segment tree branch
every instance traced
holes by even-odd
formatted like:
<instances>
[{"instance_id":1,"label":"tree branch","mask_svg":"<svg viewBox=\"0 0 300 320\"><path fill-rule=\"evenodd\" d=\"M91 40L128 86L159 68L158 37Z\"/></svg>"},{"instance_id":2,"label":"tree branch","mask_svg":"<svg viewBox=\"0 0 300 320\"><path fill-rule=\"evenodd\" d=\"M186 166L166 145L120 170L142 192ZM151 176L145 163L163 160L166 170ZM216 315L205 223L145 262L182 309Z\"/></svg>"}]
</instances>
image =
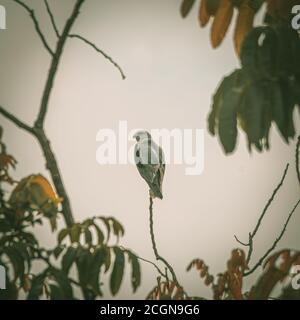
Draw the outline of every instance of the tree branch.
<instances>
[{"instance_id":1,"label":"tree branch","mask_svg":"<svg viewBox=\"0 0 300 320\"><path fill-rule=\"evenodd\" d=\"M289 168L289 164L287 164L286 169L285 167L284 173L280 182L276 188L273 192L272 196L271 197L268 201L259 219L255 228L251 234L252 239L256 234L266 213L268 209L273 201L277 193L282 186L287 174Z\"/></svg>"},{"instance_id":2,"label":"tree branch","mask_svg":"<svg viewBox=\"0 0 300 320\"><path fill-rule=\"evenodd\" d=\"M57 72L60 59L63 52L64 46L70 31L80 11L80 9L85 0L77 0L70 16L66 23L62 34L58 41L55 53L52 58L52 61L48 76L44 90L39 113L37 119L33 128L27 125L5 110L0 106L0 113L19 127L33 134L37 139L42 149L46 162L46 167L50 172L57 194L63 198L62 207L62 212L67 226L70 227L74 224L74 220L68 195L64 186L60 171L57 162L55 155L51 147L49 140L46 135L44 129L44 123L50 96L52 90L55 77ZM34 14L33 10L29 8L26 4L19 0L13 0L26 9L31 15L35 23L37 31L40 35L42 35L37 21Z\"/></svg>"},{"instance_id":3,"label":"tree branch","mask_svg":"<svg viewBox=\"0 0 300 320\"><path fill-rule=\"evenodd\" d=\"M42 128L44 125L45 118L49 102L50 94L51 94L55 78L57 73L58 67L63 51L64 47L70 31L76 19L80 12L80 9L83 4L85 0L77 0L71 15L67 21L64 28L62 33L57 43L57 45L51 64L44 90L41 104L39 114L35 123L35 127Z\"/></svg>"},{"instance_id":4,"label":"tree branch","mask_svg":"<svg viewBox=\"0 0 300 320\"><path fill-rule=\"evenodd\" d=\"M246 260L248 264L250 262L253 251L253 240L259 229L261 225L262 221L266 214L275 197L279 190L282 186L287 174L289 168L289 164L287 164L280 182L273 192L272 195L265 206L262 213L259 218L257 223L254 229L250 234L249 232L249 238L248 243L244 243L242 242L235 236L236 241L245 246L248 246L249 248Z\"/></svg>"},{"instance_id":5,"label":"tree branch","mask_svg":"<svg viewBox=\"0 0 300 320\"><path fill-rule=\"evenodd\" d=\"M20 120L15 116L7 111L1 106L0 107L0 114L2 114L5 118L9 120L17 126L22 129L32 134L33 134L34 130L30 126L26 124L22 121Z\"/></svg>"},{"instance_id":6,"label":"tree branch","mask_svg":"<svg viewBox=\"0 0 300 320\"><path fill-rule=\"evenodd\" d=\"M43 44L46 49L50 54L52 56L54 55L53 51L48 44L48 43L40 28L39 23L35 15L35 13L33 9L32 9L26 4L23 1L19 0L12 0L16 3L23 7L29 14L34 24L36 31L38 34Z\"/></svg>"},{"instance_id":7,"label":"tree branch","mask_svg":"<svg viewBox=\"0 0 300 320\"><path fill-rule=\"evenodd\" d=\"M127 78L126 77L121 67L108 55L102 50L98 48L95 44L83 37L79 35L75 34L70 34L69 37L72 38L76 38L82 41L90 46L103 56L105 58L116 67L119 71L123 80Z\"/></svg>"},{"instance_id":8,"label":"tree branch","mask_svg":"<svg viewBox=\"0 0 300 320\"><path fill-rule=\"evenodd\" d=\"M63 182L56 158L51 146L50 142L47 137L43 130L38 128L34 128L34 134L38 141L41 147L45 157L46 161L46 167L49 171L51 175L57 194L63 199L62 204L62 212L67 226L70 227L74 224L74 218L72 212L70 201Z\"/></svg>"},{"instance_id":9,"label":"tree branch","mask_svg":"<svg viewBox=\"0 0 300 320\"><path fill-rule=\"evenodd\" d=\"M135 254L135 255L137 259L145 262L149 264L150 264L155 267L155 268L161 276L165 277L165 275L154 262L151 261L143 258Z\"/></svg>"},{"instance_id":10,"label":"tree branch","mask_svg":"<svg viewBox=\"0 0 300 320\"><path fill-rule=\"evenodd\" d=\"M159 260L163 262L169 270L172 276L173 280L179 288L181 286L178 282L176 275L172 267L164 258L159 255L156 244L155 239L153 227L153 200L150 194L150 204L149 209L150 217L149 215L150 228L150 232L153 250L157 261L158 260Z\"/></svg>"},{"instance_id":11,"label":"tree branch","mask_svg":"<svg viewBox=\"0 0 300 320\"><path fill-rule=\"evenodd\" d=\"M278 243L282 238L287 228L289 222L297 208L300 203L300 200L298 200L298 201L291 212L290 213L279 236L274 242L272 246L268 249L266 253L262 256L254 267L244 274L244 276L247 276L253 273L264 261L268 256L276 247Z\"/></svg>"},{"instance_id":12,"label":"tree branch","mask_svg":"<svg viewBox=\"0 0 300 320\"><path fill-rule=\"evenodd\" d=\"M48 2L48 0L44 0L44 1L46 8L47 11L51 21L51 23L55 32L56 36L59 38L60 36L55 20L54 16L51 10L50 6Z\"/></svg>"},{"instance_id":13,"label":"tree branch","mask_svg":"<svg viewBox=\"0 0 300 320\"><path fill-rule=\"evenodd\" d=\"M300 143L300 135L298 138L296 149L296 167L297 177L300 185L300 170L299 165L300 167L299 159Z\"/></svg>"}]
</instances>

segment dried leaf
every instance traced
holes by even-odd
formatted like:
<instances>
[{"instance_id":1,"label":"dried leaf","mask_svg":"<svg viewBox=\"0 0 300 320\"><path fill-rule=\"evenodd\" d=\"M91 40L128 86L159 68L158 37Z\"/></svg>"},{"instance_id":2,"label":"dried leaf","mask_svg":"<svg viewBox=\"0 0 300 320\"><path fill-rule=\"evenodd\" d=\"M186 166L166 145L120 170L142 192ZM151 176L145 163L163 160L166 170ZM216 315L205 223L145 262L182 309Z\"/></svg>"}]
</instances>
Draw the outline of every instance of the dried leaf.
<instances>
[{"instance_id":1,"label":"dried leaf","mask_svg":"<svg viewBox=\"0 0 300 320\"><path fill-rule=\"evenodd\" d=\"M198 17L199 21L201 27L205 27L209 21L210 19L210 14L208 13L207 6L207 2L210 2L207 0L201 0L200 5Z\"/></svg>"},{"instance_id":2,"label":"dried leaf","mask_svg":"<svg viewBox=\"0 0 300 320\"><path fill-rule=\"evenodd\" d=\"M248 4L249 0L244 0L241 5L239 9L239 12L236 24L234 36L235 49L238 56L240 56L241 49L245 38L253 27L254 18L255 16L255 12Z\"/></svg>"},{"instance_id":3,"label":"dried leaf","mask_svg":"<svg viewBox=\"0 0 300 320\"><path fill-rule=\"evenodd\" d=\"M231 22L234 10L234 8L233 4L231 0L221 0L212 25L211 34L211 41L213 48L217 48L222 42L226 34Z\"/></svg>"}]
</instances>

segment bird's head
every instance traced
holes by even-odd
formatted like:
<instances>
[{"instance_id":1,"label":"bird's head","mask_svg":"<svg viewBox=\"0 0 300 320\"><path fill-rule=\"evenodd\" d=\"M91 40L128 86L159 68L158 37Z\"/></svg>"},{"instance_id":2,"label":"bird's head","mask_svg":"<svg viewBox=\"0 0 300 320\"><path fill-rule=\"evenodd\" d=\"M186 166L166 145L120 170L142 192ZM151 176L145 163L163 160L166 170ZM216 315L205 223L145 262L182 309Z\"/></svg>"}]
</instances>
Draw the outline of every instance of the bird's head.
<instances>
[{"instance_id":1,"label":"bird's head","mask_svg":"<svg viewBox=\"0 0 300 320\"><path fill-rule=\"evenodd\" d=\"M133 139L134 137L138 143L139 142L143 140L147 140L151 139L151 136L149 132L142 130L138 131L133 135Z\"/></svg>"}]
</instances>

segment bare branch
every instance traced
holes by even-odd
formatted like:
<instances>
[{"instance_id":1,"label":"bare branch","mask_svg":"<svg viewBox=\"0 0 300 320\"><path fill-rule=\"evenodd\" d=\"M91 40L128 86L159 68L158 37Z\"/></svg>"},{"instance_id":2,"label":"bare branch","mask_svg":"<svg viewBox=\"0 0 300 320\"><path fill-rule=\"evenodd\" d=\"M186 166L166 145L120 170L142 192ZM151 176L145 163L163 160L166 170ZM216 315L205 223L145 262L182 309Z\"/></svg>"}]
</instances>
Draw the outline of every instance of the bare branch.
<instances>
[{"instance_id":1,"label":"bare branch","mask_svg":"<svg viewBox=\"0 0 300 320\"><path fill-rule=\"evenodd\" d=\"M299 165L300 167L299 159L300 143L300 135L298 138L296 149L296 167L297 177L300 185L300 170Z\"/></svg>"},{"instance_id":2,"label":"bare branch","mask_svg":"<svg viewBox=\"0 0 300 320\"><path fill-rule=\"evenodd\" d=\"M52 25L57 37L59 38L60 36L55 20L55 19L49 4L48 1L49 0L44 0L45 5L49 16L51 21Z\"/></svg>"},{"instance_id":3,"label":"bare branch","mask_svg":"<svg viewBox=\"0 0 300 320\"><path fill-rule=\"evenodd\" d=\"M153 250L157 261L158 260L159 260L163 262L169 270L172 275L173 280L179 288L181 286L178 282L176 275L172 267L164 258L159 255L156 244L155 239L153 227L153 200L151 194L150 196L150 201L149 212L150 214L149 218L150 224L150 232Z\"/></svg>"},{"instance_id":4,"label":"bare branch","mask_svg":"<svg viewBox=\"0 0 300 320\"><path fill-rule=\"evenodd\" d=\"M268 209L273 201L277 193L282 186L287 174L289 168L289 164L288 163L285 169L284 173L280 182L276 188L273 192L272 196L271 197L268 201L259 219L255 228L251 234L252 239L256 234L266 213Z\"/></svg>"},{"instance_id":5,"label":"bare branch","mask_svg":"<svg viewBox=\"0 0 300 320\"><path fill-rule=\"evenodd\" d=\"M282 186L287 174L289 168L289 164L287 164L280 182L273 192L272 195L265 206L262 213L259 218L257 223L252 233L249 233L249 241L247 244L242 242L235 236L236 241L242 245L244 246L248 246L249 248L246 260L248 264L250 262L253 251L253 240L261 225L262 221L266 214L275 197L279 190Z\"/></svg>"},{"instance_id":6,"label":"bare branch","mask_svg":"<svg viewBox=\"0 0 300 320\"><path fill-rule=\"evenodd\" d=\"M240 244L244 246L249 246L249 243L245 243L239 240L235 234L234 236L235 240Z\"/></svg>"},{"instance_id":7,"label":"bare branch","mask_svg":"<svg viewBox=\"0 0 300 320\"><path fill-rule=\"evenodd\" d=\"M61 173L59 169L56 157L52 149L51 144L45 133L43 129L38 128L34 128L34 134L38 141L44 154L44 158L46 159L46 167L49 171L58 195L63 199L62 204L62 212L67 226L70 227L74 224L74 218L72 213L70 201L67 193L65 188Z\"/></svg>"},{"instance_id":8,"label":"bare branch","mask_svg":"<svg viewBox=\"0 0 300 320\"><path fill-rule=\"evenodd\" d=\"M71 38L76 38L83 41L84 42L90 46L94 49L110 62L118 69L120 73L123 80L127 78L126 77L121 67L108 55L102 50L98 48L95 44L83 37L79 35L75 34L72 34L68 36Z\"/></svg>"},{"instance_id":9,"label":"bare branch","mask_svg":"<svg viewBox=\"0 0 300 320\"><path fill-rule=\"evenodd\" d=\"M137 259L138 259L154 266L160 275L164 277L166 276L159 268L155 263L149 260L143 258L136 255L135 255Z\"/></svg>"},{"instance_id":10,"label":"bare branch","mask_svg":"<svg viewBox=\"0 0 300 320\"><path fill-rule=\"evenodd\" d=\"M255 266L250 270L248 272L244 273L244 276L247 276L253 273L259 266L263 264L264 261L268 256L276 247L279 242L282 238L287 228L289 222L297 208L300 203L300 200L298 200L298 201L291 212L290 213L279 236L274 242L273 244L267 251L259 260Z\"/></svg>"},{"instance_id":11,"label":"bare branch","mask_svg":"<svg viewBox=\"0 0 300 320\"><path fill-rule=\"evenodd\" d=\"M23 1L19 0L12 0L24 8L29 14L34 24L36 31L38 34L44 46L49 53L50 53L52 57L54 54L53 50L51 49L45 37L42 32L38 21L35 15L35 13L33 9L32 9L26 4Z\"/></svg>"},{"instance_id":12,"label":"bare branch","mask_svg":"<svg viewBox=\"0 0 300 320\"><path fill-rule=\"evenodd\" d=\"M32 134L34 133L34 132L33 128L26 124L22 121L20 120L15 116L7 111L1 106L0 107L0 114L2 114L5 118L9 120L17 126L22 129Z\"/></svg>"},{"instance_id":13,"label":"bare branch","mask_svg":"<svg viewBox=\"0 0 300 320\"><path fill-rule=\"evenodd\" d=\"M35 127L39 128L43 128L48 107L50 95L52 91L53 86L58 67L64 48L67 39L70 31L76 19L80 12L80 9L83 4L85 0L77 0L71 15L67 21L57 44L56 50L52 60L46 83L44 90L41 104L39 114L35 123Z\"/></svg>"}]
</instances>

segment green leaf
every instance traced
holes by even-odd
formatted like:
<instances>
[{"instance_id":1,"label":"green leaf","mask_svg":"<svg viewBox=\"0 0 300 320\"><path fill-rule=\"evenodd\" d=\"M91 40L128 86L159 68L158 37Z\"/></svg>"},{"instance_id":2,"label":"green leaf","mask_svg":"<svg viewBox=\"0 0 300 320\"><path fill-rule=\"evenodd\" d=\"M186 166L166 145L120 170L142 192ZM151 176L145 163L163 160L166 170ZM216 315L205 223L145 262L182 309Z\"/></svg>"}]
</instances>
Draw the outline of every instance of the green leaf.
<instances>
[{"instance_id":1,"label":"green leaf","mask_svg":"<svg viewBox=\"0 0 300 320\"><path fill-rule=\"evenodd\" d=\"M260 74L260 77L266 79L270 79L272 80L278 76L279 70L278 65L277 67L278 59L277 55L278 49L278 40L277 35L274 29L270 27L264 27L264 29L259 38L259 39L263 38L260 44L257 48L257 52L255 53L257 57L258 64L257 65L257 70Z\"/></svg>"},{"instance_id":2,"label":"green leaf","mask_svg":"<svg viewBox=\"0 0 300 320\"><path fill-rule=\"evenodd\" d=\"M63 229L59 232L58 237L58 243L61 244L61 243L67 236L68 234L69 236L69 230L67 229Z\"/></svg>"},{"instance_id":3,"label":"green leaf","mask_svg":"<svg viewBox=\"0 0 300 320\"><path fill-rule=\"evenodd\" d=\"M70 231L71 242L74 243L78 243L80 238L81 230L81 225L77 223L78 224L74 224Z\"/></svg>"},{"instance_id":4,"label":"green leaf","mask_svg":"<svg viewBox=\"0 0 300 320\"><path fill-rule=\"evenodd\" d=\"M32 259L28 251L28 250L27 246L24 243L20 242L16 242L18 243L14 243L13 247L14 247L17 252L18 250L19 255L22 257L23 261L26 261L27 267L27 273L31 272L30 271L31 265L31 259Z\"/></svg>"},{"instance_id":5,"label":"green leaf","mask_svg":"<svg viewBox=\"0 0 300 320\"><path fill-rule=\"evenodd\" d=\"M244 71L245 71L252 77L256 79L272 79L279 75L278 64L278 50L279 46L278 41L278 37L273 27L267 26L263 26L254 28L246 37L243 43L241 53L241 63Z\"/></svg>"},{"instance_id":6,"label":"green leaf","mask_svg":"<svg viewBox=\"0 0 300 320\"><path fill-rule=\"evenodd\" d=\"M292 34L290 36L290 41L292 45L291 52L291 59L293 63L293 69L294 73L298 79L299 81L300 75L300 64L299 60L300 52L300 37L297 31L296 30L292 30Z\"/></svg>"},{"instance_id":7,"label":"green leaf","mask_svg":"<svg viewBox=\"0 0 300 320\"><path fill-rule=\"evenodd\" d=\"M92 245L92 242L93 240L91 231L87 228L84 230L85 242L86 244L91 245Z\"/></svg>"},{"instance_id":8,"label":"green leaf","mask_svg":"<svg viewBox=\"0 0 300 320\"><path fill-rule=\"evenodd\" d=\"M62 270L67 274L68 274L70 269L75 261L77 253L77 249L73 247L69 247L66 252L62 259Z\"/></svg>"},{"instance_id":9,"label":"green leaf","mask_svg":"<svg viewBox=\"0 0 300 320\"><path fill-rule=\"evenodd\" d=\"M288 143L289 139L293 139L294 138L296 134L293 116L294 116L294 111L296 104L296 100L293 94L293 91L289 82L289 80L281 80L281 81L280 85L283 99L283 103L285 112L284 111L285 116L284 120L285 130L285 138Z\"/></svg>"},{"instance_id":10,"label":"green leaf","mask_svg":"<svg viewBox=\"0 0 300 320\"><path fill-rule=\"evenodd\" d=\"M105 257L105 274L108 271L111 265L111 252L110 248L105 246L105 247L102 248L104 249L106 254Z\"/></svg>"},{"instance_id":11,"label":"green leaf","mask_svg":"<svg viewBox=\"0 0 300 320\"><path fill-rule=\"evenodd\" d=\"M209 132L214 136L216 133L216 126L218 122L218 120L219 112L221 108L223 103L222 99L224 88L224 81L222 81L213 97L213 101L212 110L208 118L208 122Z\"/></svg>"},{"instance_id":12,"label":"green leaf","mask_svg":"<svg viewBox=\"0 0 300 320\"><path fill-rule=\"evenodd\" d=\"M56 259L58 258L65 248L66 247L62 245L58 245L53 251L53 254Z\"/></svg>"},{"instance_id":13,"label":"green leaf","mask_svg":"<svg viewBox=\"0 0 300 320\"><path fill-rule=\"evenodd\" d=\"M9 232L12 230L12 227L9 222L3 219L1 219L0 224L0 233L4 233Z\"/></svg>"},{"instance_id":14,"label":"green leaf","mask_svg":"<svg viewBox=\"0 0 300 320\"><path fill-rule=\"evenodd\" d=\"M218 124L218 130L220 139L226 153L230 153L234 151L236 145L237 135L237 111L242 97L243 91L243 87L240 83L241 71L237 69L234 73L224 79L223 90L220 105Z\"/></svg>"},{"instance_id":15,"label":"green leaf","mask_svg":"<svg viewBox=\"0 0 300 320\"><path fill-rule=\"evenodd\" d=\"M104 239L104 235L103 233L99 227L96 223L93 223L93 225L96 231L98 239L98 244L101 245L103 244L105 237Z\"/></svg>"},{"instance_id":16,"label":"green leaf","mask_svg":"<svg viewBox=\"0 0 300 320\"><path fill-rule=\"evenodd\" d=\"M271 98L272 104L272 117L278 129L284 138L285 136L286 138L285 129L285 115L283 99L281 88L279 83L277 82L272 84L272 94Z\"/></svg>"},{"instance_id":17,"label":"green leaf","mask_svg":"<svg viewBox=\"0 0 300 320\"><path fill-rule=\"evenodd\" d=\"M30 290L27 297L28 300L38 300L39 298L43 293L43 288L45 280L46 275L45 271L37 276L34 277L32 281Z\"/></svg>"},{"instance_id":18,"label":"green leaf","mask_svg":"<svg viewBox=\"0 0 300 320\"><path fill-rule=\"evenodd\" d=\"M78 252L76 262L78 270L79 282L80 280L81 285L85 285L84 286L88 284L89 277L90 267L93 261L93 256L90 251L90 250L82 248L83 247L78 247Z\"/></svg>"},{"instance_id":19,"label":"green leaf","mask_svg":"<svg viewBox=\"0 0 300 320\"><path fill-rule=\"evenodd\" d=\"M261 147L261 141L263 137L264 131L263 117L265 104L264 103L265 96L263 88L259 83L252 83L245 92L243 103L241 109L241 113L245 123L246 127L246 131L248 139L249 145L250 150L253 143L260 151Z\"/></svg>"},{"instance_id":20,"label":"green leaf","mask_svg":"<svg viewBox=\"0 0 300 320\"><path fill-rule=\"evenodd\" d=\"M113 269L111 275L110 281L110 285L111 293L115 296L119 291L122 281L124 273L125 263L124 253L120 248L116 247L113 248L115 255L115 259Z\"/></svg>"},{"instance_id":21,"label":"green leaf","mask_svg":"<svg viewBox=\"0 0 300 320\"><path fill-rule=\"evenodd\" d=\"M91 264L89 282L91 286L96 294L102 296L102 293L100 287L100 274L102 265L105 263L106 255L106 250L103 248L99 248L97 249L96 249L93 256L93 260Z\"/></svg>"},{"instance_id":22,"label":"green leaf","mask_svg":"<svg viewBox=\"0 0 300 320\"><path fill-rule=\"evenodd\" d=\"M114 234L117 238L117 242L118 242L120 237L124 236L125 231L124 230L123 226L115 219L114 218L110 218L108 219L112 222L113 232Z\"/></svg>"},{"instance_id":23,"label":"green leaf","mask_svg":"<svg viewBox=\"0 0 300 320\"><path fill-rule=\"evenodd\" d=\"M262 35L265 29L265 27L257 27L252 30L246 37L243 43L241 51L241 63L244 70L252 76L256 78L258 78L261 76L260 71L260 67L258 59L259 41L260 36Z\"/></svg>"},{"instance_id":24,"label":"green leaf","mask_svg":"<svg viewBox=\"0 0 300 320\"><path fill-rule=\"evenodd\" d=\"M5 247L4 249L3 247L3 252L7 255L12 264L14 271L14 275L15 279L20 278L20 279L23 278L25 270L24 260L22 256L16 248L12 247Z\"/></svg>"},{"instance_id":25,"label":"green leaf","mask_svg":"<svg viewBox=\"0 0 300 320\"><path fill-rule=\"evenodd\" d=\"M52 284L49 285L50 291L50 299L53 300L64 300L64 294L62 289L56 285Z\"/></svg>"},{"instance_id":26,"label":"green leaf","mask_svg":"<svg viewBox=\"0 0 300 320\"><path fill-rule=\"evenodd\" d=\"M99 217L98 219L102 221L106 227L107 231L107 238L106 242L107 244L110 238L111 227L110 226L109 219L104 217Z\"/></svg>"},{"instance_id":27,"label":"green leaf","mask_svg":"<svg viewBox=\"0 0 300 320\"><path fill-rule=\"evenodd\" d=\"M63 293L63 299L66 300L70 300L74 298L73 295L73 290L70 281L67 276L67 275L60 271L61 270L52 269L51 271L53 276L55 277L55 281L57 282L58 286Z\"/></svg>"},{"instance_id":28,"label":"green leaf","mask_svg":"<svg viewBox=\"0 0 300 320\"><path fill-rule=\"evenodd\" d=\"M33 246L38 245L38 241L37 240L33 234L28 232L20 232L20 238L26 242L27 243Z\"/></svg>"},{"instance_id":29,"label":"green leaf","mask_svg":"<svg viewBox=\"0 0 300 320\"><path fill-rule=\"evenodd\" d=\"M262 123L263 127L262 132L263 132L262 136L264 137L262 141L263 145L263 147L269 150L270 146L269 139L269 135L272 123L272 107L273 109L272 96L273 94L272 87L268 85L265 85L263 90L265 91L265 97L263 111L263 119Z\"/></svg>"},{"instance_id":30,"label":"green leaf","mask_svg":"<svg viewBox=\"0 0 300 320\"><path fill-rule=\"evenodd\" d=\"M82 226L83 228L87 228L91 226L92 224L93 226L93 219L89 219L91 218L87 219L82 223Z\"/></svg>"},{"instance_id":31,"label":"green leaf","mask_svg":"<svg viewBox=\"0 0 300 320\"><path fill-rule=\"evenodd\" d=\"M195 2L195 0L183 0L181 6L180 10L181 14L181 15L183 18L187 17L187 16L191 10Z\"/></svg>"},{"instance_id":32,"label":"green leaf","mask_svg":"<svg viewBox=\"0 0 300 320\"><path fill-rule=\"evenodd\" d=\"M129 259L129 262L131 262L131 266L132 270L131 275L131 282L133 290L133 292L136 292L141 283L141 273L140 264L138 259L136 256L136 255L129 251L127 251Z\"/></svg>"},{"instance_id":33,"label":"green leaf","mask_svg":"<svg viewBox=\"0 0 300 320\"><path fill-rule=\"evenodd\" d=\"M299 63L300 48L299 37L298 33L294 30L288 25L281 24L281 25L276 27L276 31L278 39L277 58L278 68L279 72L282 77L286 78L290 76L296 75L300 68Z\"/></svg>"}]
</instances>

